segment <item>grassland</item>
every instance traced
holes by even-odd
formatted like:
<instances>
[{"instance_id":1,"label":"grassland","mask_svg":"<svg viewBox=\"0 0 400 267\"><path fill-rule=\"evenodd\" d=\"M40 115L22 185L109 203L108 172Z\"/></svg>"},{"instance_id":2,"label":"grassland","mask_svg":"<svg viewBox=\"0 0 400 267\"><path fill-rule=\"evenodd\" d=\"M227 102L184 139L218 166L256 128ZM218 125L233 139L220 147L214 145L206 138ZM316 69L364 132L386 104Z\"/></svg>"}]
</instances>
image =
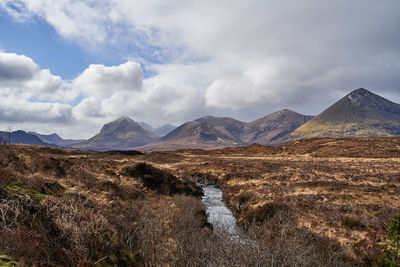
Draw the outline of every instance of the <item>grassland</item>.
<instances>
[{"instance_id":1,"label":"grassland","mask_svg":"<svg viewBox=\"0 0 400 267\"><path fill-rule=\"evenodd\" d=\"M242 226L248 225L253 222L266 224L283 211L288 214L294 228L305 229L319 237L332 241L343 249L346 255L365 264L372 262L380 252L380 243L392 218L400 211L400 138L355 138L353 139L315 139L298 141L290 145L278 147L266 147L255 145L245 148L230 148L205 152L198 150L148 154L146 159L183 177L193 175L202 175L215 180L224 193L224 198L234 212Z\"/></svg>"},{"instance_id":2,"label":"grassland","mask_svg":"<svg viewBox=\"0 0 400 267\"><path fill-rule=\"evenodd\" d=\"M72 266L108 265L155 266L165 265L176 266L194 265L203 266L212 263L216 266L317 266L352 266L374 264L381 251L380 245L392 218L400 211L400 138L357 138L353 139L316 139L299 141L289 145L277 147L253 146L206 151L200 150L185 150L128 155L118 152L85 152L24 145L0 146L0 248L1 260L28 265L41 264ZM240 242L213 235L211 227L205 221L204 209L199 198L201 193L194 180L199 177L214 181L224 193L224 198L236 216L244 232Z\"/></svg>"}]
</instances>

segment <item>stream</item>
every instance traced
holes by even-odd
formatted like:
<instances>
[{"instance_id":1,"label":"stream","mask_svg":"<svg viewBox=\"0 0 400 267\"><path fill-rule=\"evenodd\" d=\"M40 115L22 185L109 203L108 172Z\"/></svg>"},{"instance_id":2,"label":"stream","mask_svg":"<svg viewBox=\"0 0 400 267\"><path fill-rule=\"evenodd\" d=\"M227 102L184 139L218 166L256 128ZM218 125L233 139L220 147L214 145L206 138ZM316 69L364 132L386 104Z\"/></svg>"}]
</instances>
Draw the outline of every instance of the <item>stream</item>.
<instances>
[{"instance_id":1,"label":"stream","mask_svg":"<svg viewBox=\"0 0 400 267\"><path fill-rule=\"evenodd\" d=\"M236 220L231 211L225 204L222 197L222 191L211 184L203 187L204 196L202 197L202 201L206 208L207 218L208 222L212 224L214 228L214 232L219 232L223 231L231 235L235 235L239 233L239 229L236 224Z\"/></svg>"}]
</instances>

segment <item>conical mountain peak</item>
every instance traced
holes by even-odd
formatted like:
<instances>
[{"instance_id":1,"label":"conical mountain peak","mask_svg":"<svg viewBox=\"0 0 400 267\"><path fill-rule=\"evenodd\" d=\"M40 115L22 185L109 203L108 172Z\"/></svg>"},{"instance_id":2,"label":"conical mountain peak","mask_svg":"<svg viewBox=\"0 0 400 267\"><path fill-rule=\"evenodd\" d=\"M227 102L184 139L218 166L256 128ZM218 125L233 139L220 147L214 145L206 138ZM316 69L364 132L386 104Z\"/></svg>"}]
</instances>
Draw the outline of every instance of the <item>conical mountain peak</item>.
<instances>
[{"instance_id":1,"label":"conical mountain peak","mask_svg":"<svg viewBox=\"0 0 400 267\"><path fill-rule=\"evenodd\" d=\"M122 116L117 119L111 122L111 123L116 122L121 122L126 121L131 122L135 122L134 120L126 116Z\"/></svg>"},{"instance_id":2,"label":"conical mountain peak","mask_svg":"<svg viewBox=\"0 0 400 267\"><path fill-rule=\"evenodd\" d=\"M111 122L104 125L99 134L94 136L88 140L75 145L74 147L80 148L101 150L118 149L127 149L144 145L157 139L157 136L152 132L141 127L138 123L126 116L123 116Z\"/></svg>"},{"instance_id":3,"label":"conical mountain peak","mask_svg":"<svg viewBox=\"0 0 400 267\"><path fill-rule=\"evenodd\" d=\"M364 96L374 94L368 90L364 88L359 88L354 90L349 94L352 95L362 95Z\"/></svg>"},{"instance_id":4,"label":"conical mountain peak","mask_svg":"<svg viewBox=\"0 0 400 267\"><path fill-rule=\"evenodd\" d=\"M400 105L390 101L382 97L363 88L359 88L351 92L318 115L316 118L305 124L289 135L280 140L282 143L300 139L320 137L350 137L373 136L392 136L400 134Z\"/></svg>"},{"instance_id":5,"label":"conical mountain peak","mask_svg":"<svg viewBox=\"0 0 400 267\"><path fill-rule=\"evenodd\" d=\"M363 88L361 88L353 91L343 98L345 99L349 99L353 104L358 105L371 105L384 106L392 102L382 97L367 90Z\"/></svg>"}]
</instances>

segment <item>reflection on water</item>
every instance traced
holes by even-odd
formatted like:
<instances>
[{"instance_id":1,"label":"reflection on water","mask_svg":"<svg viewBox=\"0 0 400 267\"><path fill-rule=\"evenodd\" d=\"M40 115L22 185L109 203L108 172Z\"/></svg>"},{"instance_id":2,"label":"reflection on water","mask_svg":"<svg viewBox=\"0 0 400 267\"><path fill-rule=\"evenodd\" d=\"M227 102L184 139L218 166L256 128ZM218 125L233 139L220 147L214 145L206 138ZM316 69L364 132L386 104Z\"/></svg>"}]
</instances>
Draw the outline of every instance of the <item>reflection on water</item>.
<instances>
[{"instance_id":1,"label":"reflection on water","mask_svg":"<svg viewBox=\"0 0 400 267\"><path fill-rule=\"evenodd\" d=\"M204 195L202 198L202 201L206 207L206 211L208 222L212 224L215 232L221 231L225 231L230 234L234 235L240 232L236 224L236 220L233 215L230 209L224 204L222 197L222 191L211 185L203 187Z\"/></svg>"}]
</instances>

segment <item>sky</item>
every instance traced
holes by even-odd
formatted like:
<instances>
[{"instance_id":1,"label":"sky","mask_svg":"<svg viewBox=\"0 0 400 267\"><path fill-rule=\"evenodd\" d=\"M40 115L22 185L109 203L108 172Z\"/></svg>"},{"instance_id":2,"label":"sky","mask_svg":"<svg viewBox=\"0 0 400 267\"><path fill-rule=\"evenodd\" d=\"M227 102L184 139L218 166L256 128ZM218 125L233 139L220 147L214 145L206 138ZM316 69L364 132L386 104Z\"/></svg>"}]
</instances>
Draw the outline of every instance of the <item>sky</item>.
<instances>
[{"instance_id":1,"label":"sky","mask_svg":"<svg viewBox=\"0 0 400 267\"><path fill-rule=\"evenodd\" d=\"M338 0L332 1L310 0L245 0L60 0L0 0L0 130L11 128L48 134L56 132L65 138L89 138L98 132L104 124L122 116L127 116L136 121L143 121L155 127L168 123L177 125L207 115L232 117L244 121L251 121L285 108L309 115L316 115L354 89L365 88L400 104L400 2L396 0Z\"/></svg>"}]
</instances>

